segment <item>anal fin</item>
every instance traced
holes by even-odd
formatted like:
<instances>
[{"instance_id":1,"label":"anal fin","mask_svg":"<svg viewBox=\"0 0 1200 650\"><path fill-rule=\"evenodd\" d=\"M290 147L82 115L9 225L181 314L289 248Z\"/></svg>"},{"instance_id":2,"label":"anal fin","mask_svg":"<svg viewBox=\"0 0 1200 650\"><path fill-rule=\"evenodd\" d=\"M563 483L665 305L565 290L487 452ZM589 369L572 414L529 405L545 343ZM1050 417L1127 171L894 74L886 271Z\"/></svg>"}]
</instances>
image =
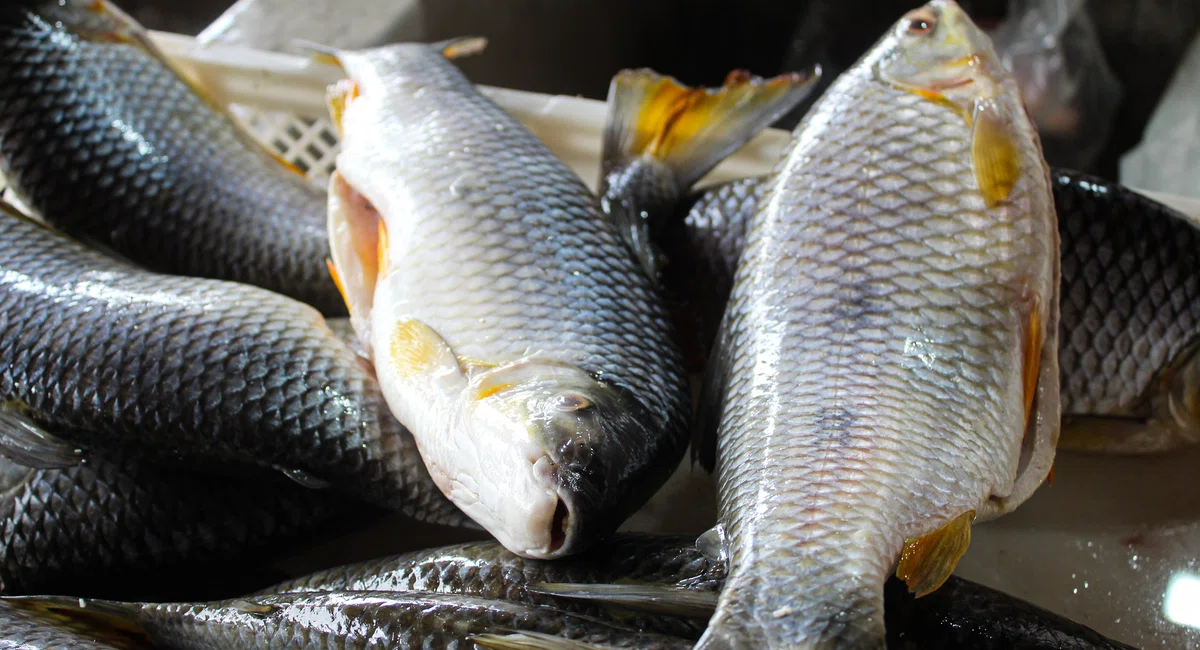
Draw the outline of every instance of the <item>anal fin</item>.
<instances>
[{"instance_id":1,"label":"anal fin","mask_svg":"<svg viewBox=\"0 0 1200 650\"><path fill-rule=\"evenodd\" d=\"M44 430L28 416L20 406L11 404L0 405L0 454L17 464L26 467L40 469L53 469L69 467L77 465L82 461L81 451L73 445L63 441Z\"/></svg>"},{"instance_id":2,"label":"anal fin","mask_svg":"<svg viewBox=\"0 0 1200 650\"><path fill-rule=\"evenodd\" d=\"M971 527L976 513L972 509L957 517L934 532L906 541L896 571L897 577L904 581L911 592L918 598L936 591L952 574L959 560L966 551L971 539Z\"/></svg>"}]
</instances>

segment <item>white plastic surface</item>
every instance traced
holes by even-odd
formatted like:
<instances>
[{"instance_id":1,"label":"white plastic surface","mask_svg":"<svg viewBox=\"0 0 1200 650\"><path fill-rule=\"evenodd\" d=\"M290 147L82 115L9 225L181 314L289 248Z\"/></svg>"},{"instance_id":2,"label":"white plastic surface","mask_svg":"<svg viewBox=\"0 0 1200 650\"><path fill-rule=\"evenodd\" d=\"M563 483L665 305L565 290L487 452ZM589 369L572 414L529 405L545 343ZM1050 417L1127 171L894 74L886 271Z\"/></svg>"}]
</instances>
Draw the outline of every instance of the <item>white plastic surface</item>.
<instances>
[{"instance_id":1,"label":"white plastic surface","mask_svg":"<svg viewBox=\"0 0 1200 650\"><path fill-rule=\"evenodd\" d=\"M1142 141L1120 160L1120 178L1122 182L1156 191L1200 198L1200 36L1198 34L1183 57L1181 63L1146 127Z\"/></svg>"}]
</instances>

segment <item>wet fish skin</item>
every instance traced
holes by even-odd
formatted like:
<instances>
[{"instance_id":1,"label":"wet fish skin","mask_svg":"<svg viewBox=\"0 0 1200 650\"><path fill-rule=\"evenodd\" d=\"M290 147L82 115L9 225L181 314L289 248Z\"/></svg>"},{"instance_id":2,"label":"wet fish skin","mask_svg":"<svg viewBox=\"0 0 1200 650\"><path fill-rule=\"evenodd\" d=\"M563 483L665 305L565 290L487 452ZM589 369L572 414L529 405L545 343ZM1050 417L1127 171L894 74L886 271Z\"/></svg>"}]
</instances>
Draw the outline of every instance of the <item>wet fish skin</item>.
<instances>
[{"instance_id":1,"label":"wet fish skin","mask_svg":"<svg viewBox=\"0 0 1200 650\"><path fill-rule=\"evenodd\" d=\"M1200 341L1200 231L1190 217L1117 183L1063 168L1054 168L1051 175L1061 244L1061 307L1059 359L1064 430L1058 447L1122 453L1161 452L1200 441L1200 411L1197 407L1197 345ZM691 368L700 367L713 342L729 293L748 224L767 179L750 177L711 188L687 200L658 244L669 253L665 283L677 319L698 333L689 354Z\"/></svg>"},{"instance_id":2,"label":"wet fish skin","mask_svg":"<svg viewBox=\"0 0 1200 650\"><path fill-rule=\"evenodd\" d=\"M157 274L108 258L27 219L5 213L0 218L0 402L54 435L86 448L123 449L200 462L227 461L305 472L345 493L431 521L458 524L466 519L439 494L421 463L410 435L391 417L381 417L382 396L359 358L334 336L314 308L256 287L228 282Z\"/></svg>"},{"instance_id":3,"label":"wet fish skin","mask_svg":"<svg viewBox=\"0 0 1200 650\"><path fill-rule=\"evenodd\" d=\"M69 617L30 610L13 603L0 601L0 648L7 650L153 650L147 641L126 630L113 629L73 619Z\"/></svg>"},{"instance_id":4,"label":"wet fish skin","mask_svg":"<svg viewBox=\"0 0 1200 650\"><path fill-rule=\"evenodd\" d=\"M941 530L955 540L948 548L931 543L914 551L941 550L940 571L910 577L913 589L936 589L969 540L970 520L998 516L1022 503L1049 473L1058 427L1057 316L1058 246L1048 172L1015 84L996 58L986 37L953 2L936 0L907 16L852 69L839 78L801 124L751 224L709 375L701 432L716 432L720 521L729 546L730 576L699 649L757 648L874 649L885 646L883 586L906 545Z\"/></svg>"},{"instance_id":5,"label":"wet fish skin","mask_svg":"<svg viewBox=\"0 0 1200 650\"><path fill-rule=\"evenodd\" d=\"M1007 650L1013 648L1032 650L1135 650L1132 646L1107 638L1087 627L1029 603L973 582L951 577L940 590L915 600L899 580L889 581L886 590L887 608L888 648L892 650L958 650L965 647L974 650Z\"/></svg>"},{"instance_id":6,"label":"wet fish skin","mask_svg":"<svg viewBox=\"0 0 1200 650\"><path fill-rule=\"evenodd\" d=\"M251 283L301 300L330 315L345 315L345 307L324 263L328 253L324 195L241 136L231 119L216 109L158 59L136 43L105 37L108 30L123 29L105 10L87 8L97 4L72 0L63 8L54 0L19 0L0 8L0 170L14 189L49 222L75 236L91 239L142 265L158 271ZM80 37L79 30L98 30Z\"/></svg>"},{"instance_id":7,"label":"wet fish skin","mask_svg":"<svg viewBox=\"0 0 1200 650\"><path fill-rule=\"evenodd\" d=\"M330 190L331 253L357 329L373 361L392 412L413 431L432 477L452 500L515 553L542 558L568 556L611 533L665 481L686 450L689 394L677 345L661 299L579 178L520 123L481 94L442 54L479 48L477 38L436 45L405 44L337 55L350 79L333 90L333 116L344 136Z\"/></svg>"},{"instance_id":8,"label":"wet fish skin","mask_svg":"<svg viewBox=\"0 0 1200 650\"><path fill-rule=\"evenodd\" d=\"M629 612L558 599L529 590L540 583L667 583L690 589L715 590L724 582L724 565L709 560L693 547L694 538L626 534L617 536L577 556L551 561L528 559L512 553L496 542L481 542L431 549L382 558L323 571L280 584L261 593L345 590L350 591L419 591L464 595L552 607L609 620L632 628L696 639L706 623L668 616L639 616Z\"/></svg>"},{"instance_id":9,"label":"wet fish skin","mask_svg":"<svg viewBox=\"0 0 1200 650\"><path fill-rule=\"evenodd\" d=\"M324 592L256 596L223 602L150 604L86 601L81 609L78 599L48 597L34 599L31 604L70 616L82 610L100 612L138 622L157 646L171 650L208 650L212 648L314 650L335 647L341 650L376 648L421 648L425 650L470 650L475 646L468 639L484 633L536 632L614 648L635 648L645 650L689 650L692 642L663 635L646 634L545 607L531 607L515 603L441 594L406 594L383 592Z\"/></svg>"},{"instance_id":10,"label":"wet fish skin","mask_svg":"<svg viewBox=\"0 0 1200 650\"><path fill-rule=\"evenodd\" d=\"M0 459L0 594L68 593L79 596L115 598L196 598L205 593L196 578L215 574L224 576L223 596L234 595L244 570L238 562L277 553L337 521L365 520L373 516L373 509L326 490L308 490L277 474L259 470L243 477L204 472L133 456L106 458L92 455L84 465L61 469L31 469Z\"/></svg>"}]
</instances>

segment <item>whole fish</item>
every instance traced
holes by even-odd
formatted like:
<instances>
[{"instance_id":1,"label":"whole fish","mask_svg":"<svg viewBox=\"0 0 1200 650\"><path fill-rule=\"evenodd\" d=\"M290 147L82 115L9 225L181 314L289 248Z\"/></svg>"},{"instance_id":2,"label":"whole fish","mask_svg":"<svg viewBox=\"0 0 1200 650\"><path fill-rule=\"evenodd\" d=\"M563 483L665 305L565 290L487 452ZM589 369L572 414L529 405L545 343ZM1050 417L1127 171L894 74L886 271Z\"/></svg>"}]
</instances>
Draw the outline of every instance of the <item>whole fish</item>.
<instances>
[{"instance_id":1,"label":"whole fish","mask_svg":"<svg viewBox=\"0 0 1200 650\"><path fill-rule=\"evenodd\" d=\"M950 0L936 0L904 16L854 68L840 77L797 128L792 142L752 220L708 378L702 435L716 436L720 523L706 539L729 554L730 576L700 648L883 648L885 641L883 583L893 569L918 596L934 591L949 576L968 544L972 522L1007 513L1028 498L1049 473L1058 434L1058 241L1049 173L1015 83L1000 64L985 34Z\"/></svg>"},{"instance_id":2,"label":"whole fish","mask_svg":"<svg viewBox=\"0 0 1200 650\"><path fill-rule=\"evenodd\" d=\"M821 74L818 67L811 75L785 74L765 81L741 70L730 73L721 89L690 88L648 69L624 70L613 77L608 96L608 111L604 130L600 187L600 205L651 278L659 279L661 263L654 241L686 191L721 161L803 100Z\"/></svg>"},{"instance_id":3,"label":"whole fish","mask_svg":"<svg viewBox=\"0 0 1200 650\"><path fill-rule=\"evenodd\" d=\"M110 627L69 616L40 611L35 608L24 607L18 602L0 601L0 648L7 650L149 650L153 648L140 632L128 625Z\"/></svg>"},{"instance_id":4,"label":"whole fish","mask_svg":"<svg viewBox=\"0 0 1200 650\"><path fill-rule=\"evenodd\" d=\"M188 81L181 77L148 39L146 31L105 0L17 0L0 7L0 170L15 191L47 221L72 235L91 239L154 271L251 283L308 303L329 315L345 314L345 308L324 264L328 254L324 196L293 170L286 169Z\"/></svg>"},{"instance_id":5,"label":"whole fish","mask_svg":"<svg viewBox=\"0 0 1200 650\"><path fill-rule=\"evenodd\" d=\"M331 332L315 309L283 296L243 284L156 274L104 256L16 213L0 212L0 450L19 464L46 468L71 466L80 460L76 448L127 449L201 462L232 461L275 468L309 484L328 484L342 492L431 521L458 523L465 519L438 492L420 461L411 435L386 413L378 387L358 357Z\"/></svg>"},{"instance_id":6,"label":"whole fish","mask_svg":"<svg viewBox=\"0 0 1200 650\"><path fill-rule=\"evenodd\" d=\"M14 599L19 606L71 617L107 617L117 625L135 623L163 650L271 650L288 647L296 650L394 648L433 650L603 650L611 647L644 650L690 650L693 642L668 636L642 633L571 613L501 601L441 594L359 591L266 595L209 603L127 603L60 597L31 597Z\"/></svg>"},{"instance_id":7,"label":"whole fish","mask_svg":"<svg viewBox=\"0 0 1200 650\"><path fill-rule=\"evenodd\" d=\"M1200 231L1191 218L1119 184L1066 169L1053 168L1052 183L1061 242L1061 312L1058 361L1060 371L1063 430L1059 448L1126 453L1163 452L1200 441L1200 367L1195 353L1200 342ZM745 233L767 180L753 177L716 186L688 200L657 241L669 260L663 282L681 330L692 334L686 341L690 368L702 364L715 336L732 284Z\"/></svg>"},{"instance_id":8,"label":"whole fish","mask_svg":"<svg viewBox=\"0 0 1200 650\"><path fill-rule=\"evenodd\" d=\"M485 97L446 59L480 50L482 39L461 39L437 45L405 44L335 54L349 77L331 90L331 115L344 137L330 186L329 224L333 263L355 327L372 358L391 411L412 431L432 477L450 499L514 553L541 559L573 554L612 531L668 478L686 449L689 393L678 349L661 298L580 179L519 122Z\"/></svg>"},{"instance_id":9,"label":"whole fish","mask_svg":"<svg viewBox=\"0 0 1200 650\"><path fill-rule=\"evenodd\" d=\"M334 521L370 518L372 511L332 492L307 489L276 474L237 476L162 464L147 458L127 457L104 458L93 455L86 464L60 469L31 469L0 458L0 594L62 593L111 598L197 598L211 575L221 577L224 596L234 594L245 563L277 553Z\"/></svg>"},{"instance_id":10,"label":"whole fish","mask_svg":"<svg viewBox=\"0 0 1200 650\"><path fill-rule=\"evenodd\" d=\"M463 595L556 607L639 629L696 639L703 630L705 622L673 616L633 615L626 609L614 609L561 600L537 590L540 583L578 583L669 584L693 590L715 590L724 580L724 565L707 559L693 547L694 538L624 534L574 557L551 561L529 559L513 554L495 542L479 542L431 549L387 557L323 571L275 586L262 593L329 591L417 591Z\"/></svg>"}]
</instances>

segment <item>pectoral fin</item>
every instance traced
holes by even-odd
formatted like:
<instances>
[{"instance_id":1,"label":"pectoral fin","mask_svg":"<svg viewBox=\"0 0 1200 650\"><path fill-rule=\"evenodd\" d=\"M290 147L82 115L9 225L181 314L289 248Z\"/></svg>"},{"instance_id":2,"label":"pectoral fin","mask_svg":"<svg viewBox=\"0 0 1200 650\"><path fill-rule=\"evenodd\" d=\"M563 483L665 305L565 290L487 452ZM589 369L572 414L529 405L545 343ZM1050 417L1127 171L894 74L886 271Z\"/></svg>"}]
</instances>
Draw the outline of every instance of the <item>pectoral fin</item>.
<instances>
[{"instance_id":1,"label":"pectoral fin","mask_svg":"<svg viewBox=\"0 0 1200 650\"><path fill-rule=\"evenodd\" d=\"M588 601L600 604L615 605L628 609L646 613L708 620L714 612L719 594L712 591L682 589L668 585L644 584L572 584L545 583L532 586L531 591L561 598Z\"/></svg>"},{"instance_id":2,"label":"pectoral fin","mask_svg":"<svg viewBox=\"0 0 1200 650\"><path fill-rule=\"evenodd\" d=\"M17 464L26 467L40 469L63 468L78 465L82 460L82 453L78 448L48 433L16 405L0 405L0 454Z\"/></svg>"},{"instance_id":3,"label":"pectoral fin","mask_svg":"<svg viewBox=\"0 0 1200 650\"><path fill-rule=\"evenodd\" d=\"M521 632L508 634L481 634L469 638L477 648L489 650L612 650L607 646L599 646L562 637L533 632Z\"/></svg>"},{"instance_id":4,"label":"pectoral fin","mask_svg":"<svg viewBox=\"0 0 1200 650\"><path fill-rule=\"evenodd\" d=\"M390 372L400 381L411 382L429 382L442 385L443 390L460 390L467 385L467 377L449 344L432 328L417 319L406 319L397 323L388 338L387 360Z\"/></svg>"},{"instance_id":5,"label":"pectoral fin","mask_svg":"<svg viewBox=\"0 0 1200 650\"><path fill-rule=\"evenodd\" d=\"M952 574L959 560L966 551L971 539L971 527L976 512L972 510L959 516L932 533L906 541L896 572L897 577L904 581L911 592L918 598L936 591Z\"/></svg>"},{"instance_id":6,"label":"pectoral fin","mask_svg":"<svg viewBox=\"0 0 1200 650\"><path fill-rule=\"evenodd\" d=\"M368 200L351 187L336 170L330 178L328 202L328 225L331 255L330 270L348 308L352 325L362 341L364 350L373 355L371 347L370 326L375 290L380 271L380 256L387 254L380 241L382 219Z\"/></svg>"},{"instance_id":7,"label":"pectoral fin","mask_svg":"<svg viewBox=\"0 0 1200 650\"><path fill-rule=\"evenodd\" d=\"M976 102L972 120L972 158L977 183L988 206L995 206L1008 200L1019 176L1021 163L1012 125L993 102Z\"/></svg>"}]
</instances>

